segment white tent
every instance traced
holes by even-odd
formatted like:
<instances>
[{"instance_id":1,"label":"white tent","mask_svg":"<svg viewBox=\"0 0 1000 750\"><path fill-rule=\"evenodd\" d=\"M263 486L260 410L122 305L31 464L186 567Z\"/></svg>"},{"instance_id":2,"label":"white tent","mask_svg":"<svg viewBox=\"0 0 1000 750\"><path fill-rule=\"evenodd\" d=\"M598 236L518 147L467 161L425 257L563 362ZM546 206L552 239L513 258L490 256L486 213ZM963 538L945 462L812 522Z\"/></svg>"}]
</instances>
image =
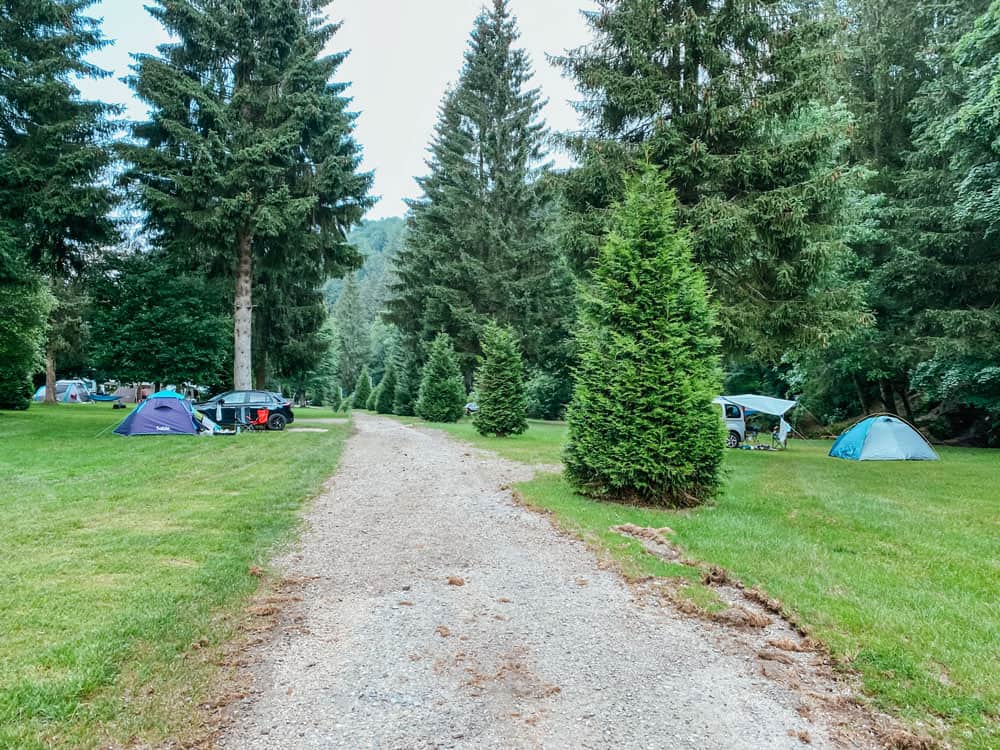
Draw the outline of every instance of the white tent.
<instances>
[{"instance_id":1,"label":"white tent","mask_svg":"<svg viewBox=\"0 0 1000 750\"><path fill-rule=\"evenodd\" d=\"M714 400L718 403L727 403L737 405L748 411L756 412L780 417L778 437L780 443L783 447L787 440L788 435L791 430L791 425L784 419L784 415L797 405L797 401L752 394L742 394L744 395L721 396Z\"/></svg>"},{"instance_id":2,"label":"white tent","mask_svg":"<svg viewBox=\"0 0 1000 750\"><path fill-rule=\"evenodd\" d=\"M722 403L729 403L741 406L748 410L781 417L797 405L797 401L750 394L744 395L720 396L718 401Z\"/></svg>"}]
</instances>

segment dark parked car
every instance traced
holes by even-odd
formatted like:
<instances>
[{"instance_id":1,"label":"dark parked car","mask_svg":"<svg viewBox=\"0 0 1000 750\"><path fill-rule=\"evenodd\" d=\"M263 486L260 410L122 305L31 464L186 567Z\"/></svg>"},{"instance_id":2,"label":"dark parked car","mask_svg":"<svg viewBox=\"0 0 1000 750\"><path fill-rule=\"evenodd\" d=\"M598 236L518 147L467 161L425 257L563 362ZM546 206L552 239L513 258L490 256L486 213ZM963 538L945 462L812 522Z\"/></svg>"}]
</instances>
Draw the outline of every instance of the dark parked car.
<instances>
[{"instance_id":1,"label":"dark parked car","mask_svg":"<svg viewBox=\"0 0 1000 750\"><path fill-rule=\"evenodd\" d=\"M291 402L277 394L265 391L230 391L214 397L203 403L194 405L195 409L222 426L230 426L251 421L256 418L258 409L268 409L267 424L267 429L279 431L284 429L286 425L294 421L294 415L291 408Z\"/></svg>"}]
</instances>

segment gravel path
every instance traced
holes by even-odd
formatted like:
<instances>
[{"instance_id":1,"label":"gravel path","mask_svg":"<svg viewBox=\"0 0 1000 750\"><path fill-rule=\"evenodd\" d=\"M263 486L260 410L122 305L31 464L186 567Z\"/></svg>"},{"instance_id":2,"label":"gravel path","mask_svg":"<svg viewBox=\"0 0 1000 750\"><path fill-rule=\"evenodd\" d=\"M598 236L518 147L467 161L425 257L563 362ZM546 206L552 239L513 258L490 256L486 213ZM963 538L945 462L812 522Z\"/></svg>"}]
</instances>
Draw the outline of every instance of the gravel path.
<instances>
[{"instance_id":1,"label":"gravel path","mask_svg":"<svg viewBox=\"0 0 1000 750\"><path fill-rule=\"evenodd\" d=\"M823 725L800 716L802 700L792 689L763 677L752 655L726 645L723 627L679 614L632 591L615 572L600 569L591 551L554 531L546 518L516 506L505 485L528 477L531 469L475 453L435 432L413 429L389 420L356 415L357 433L350 439L335 480L308 512L308 527L298 548L277 563L285 576L312 578L301 594L299 627L287 629L262 649L255 673L255 694L235 708L228 732L219 742L226 750L349 748L804 748L797 732L808 732L811 747L843 747Z\"/></svg>"}]
</instances>

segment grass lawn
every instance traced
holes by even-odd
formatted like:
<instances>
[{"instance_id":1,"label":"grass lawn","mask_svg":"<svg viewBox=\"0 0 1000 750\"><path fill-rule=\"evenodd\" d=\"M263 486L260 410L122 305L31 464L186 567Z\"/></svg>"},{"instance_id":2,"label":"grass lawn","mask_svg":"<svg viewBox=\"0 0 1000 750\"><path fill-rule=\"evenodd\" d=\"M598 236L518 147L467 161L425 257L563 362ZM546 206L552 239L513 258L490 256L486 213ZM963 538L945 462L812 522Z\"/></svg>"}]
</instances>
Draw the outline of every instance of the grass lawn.
<instances>
[{"instance_id":1,"label":"grass lawn","mask_svg":"<svg viewBox=\"0 0 1000 750\"><path fill-rule=\"evenodd\" d=\"M277 543L290 537L302 505L334 470L350 426L330 425L325 433L250 433L232 437L122 437L100 432L126 415L103 405L52 406L35 406L23 413L0 413L3 449L0 453L0 571L0 748L91 748L138 739L154 744L165 737L184 737L216 671L210 659L193 656L190 646L198 642L209 652L230 635L224 615L237 612L260 583L248 567L266 564Z\"/></svg>"},{"instance_id":2,"label":"grass lawn","mask_svg":"<svg viewBox=\"0 0 1000 750\"><path fill-rule=\"evenodd\" d=\"M499 439L481 436L475 429L470 418L465 418L454 424L428 423L416 417L405 417L391 416L390 418L409 424L419 425L441 430L463 441L481 448L495 451L512 460L532 464L559 464L562 459L562 445L565 434L565 423L529 420L529 429L525 434Z\"/></svg>"},{"instance_id":3,"label":"grass lawn","mask_svg":"<svg viewBox=\"0 0 1000 750\"><path fill-rule=\"evenodd\" d=\"M559 475L547 474L518 487L526 502L552 512L557 523L605 549L633 574L691 576L691 572L664 563L645 552L639 543L608 531L621 523L674 528L674 540L693 558L723 566L749 585L757 584L779 599L812 634L826 643L839 661L860 671L872 702L911 721L936 718L948 725L944 738L964 748L1000 748L1000 462L1000 450L942 449L940 462L847 462L826 457L830 442L793 442L787 452L726 451L726 488L714 504L694 511L666 512L590 501L575 494ZM562 424L533 424L526 436L505 440L481 438L467 421L442 428L452 435L515 460L542 463L557 462L566 432Z\"/></svg>"}]
</instances>

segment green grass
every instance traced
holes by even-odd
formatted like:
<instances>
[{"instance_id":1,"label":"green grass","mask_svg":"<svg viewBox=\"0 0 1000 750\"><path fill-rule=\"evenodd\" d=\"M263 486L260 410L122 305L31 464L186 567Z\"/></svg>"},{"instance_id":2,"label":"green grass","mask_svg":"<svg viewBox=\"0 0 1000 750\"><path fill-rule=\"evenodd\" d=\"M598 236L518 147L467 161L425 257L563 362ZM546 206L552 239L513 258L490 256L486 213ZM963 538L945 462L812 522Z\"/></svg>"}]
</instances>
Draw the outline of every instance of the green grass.
<instances>
[{"instance_id":1,"label":"green grass","mask_svg":"<svg viewBox=\"0 0 1000 750\"><path fill-rule=\"evenodd\" d=\"M464 418L455 424L429 423L414 417L397 417L392 418L407 424L414 424L439 429L458 439L478 447L494 451L506 458L516 461L532 464L559 464L562 459L562 444L565 433L565 423L529 420L529 430L524 434L500 439L482 436L476 430L470 418Z\"/></svg>"},{"instance_id":2,"label":"green grass","mask_svg":"<svg viewBox=\"0 0 1000 750\"><path fill-rule=\"evenodd\" d=\"M236 614L260 582L248 572L250 564L266 564L278 542L289 538L302 505L333 471L350 426L331 425L326 433L250 433L232 437L121 437L101 432L126 414L103 406L33 407L26 413L0 413L3 449L0 453L0 572L0 748L90 748L139 738L154 744L165 737L183 737L193 724L195 708L217 673L210 660L190 653L190 644L203 641L207 652L230 637L226 615Z\"/></svg>"},{"instance_id":3,"label":"green grass","mask_svg":"<svg viewBox=\"0 0 1000 750\"><path fill-rule=\"evenodd\" d=\"M694 511L672 512L594 502L575 494L560 475L546 474L517 488L528 503L551 512L558 524L603 548L630 573L691 578L694 572L653 558L638 543L609 531L609 527L623 523L675 529L674 538L690 557L724 567L748 585L758 584L776 598L843 663L859 671L872 702L914 723L928 719L944 722L946 739L966 748L1000 748L1000 484L1000 451L944 448L939 462L847 462L826 457L830 442L793 442L787 452L726 451L726 487L715 503ZM558 460L565 434L565 426L533 424L527 435L514 439L482 439L467 423L443 427L450 434L515 460L546 463ZM697 599L697 586L686 589Z\"/></svg>"}]
</instances>

